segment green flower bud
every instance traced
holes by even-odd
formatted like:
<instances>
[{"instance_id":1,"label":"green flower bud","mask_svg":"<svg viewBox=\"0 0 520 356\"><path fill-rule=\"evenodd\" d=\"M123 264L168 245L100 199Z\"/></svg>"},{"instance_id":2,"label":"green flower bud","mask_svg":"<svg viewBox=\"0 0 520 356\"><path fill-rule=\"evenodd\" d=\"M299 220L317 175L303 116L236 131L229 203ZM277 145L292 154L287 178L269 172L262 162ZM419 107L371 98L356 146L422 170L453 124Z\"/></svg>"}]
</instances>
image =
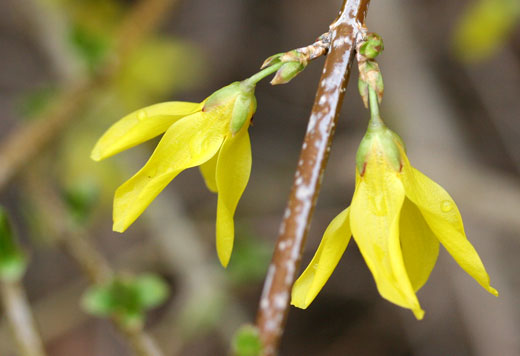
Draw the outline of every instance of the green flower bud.
<instances>
[{"instance_id":1,"label":"green flower bud","mask_svg":"<svg viewBox=\"0 0 520 356\"><path fill-rule=\"evenodd\" d=\"M282 64L282 66L277 72L275 76L271 82L272 85L285 84L287 83L295 77L301 72L305 69L306 65L302 63L298 62L290 62Z\"/></svg>"},{"instance_id":2,"label":"green flower bud","mask_svg":"<svg viewBox=\"0 0 520 356\"><path fill-rule=\"evenodd\" d=\"M382 38L378 34L374 33L368 33L365 42L360 46L359 50L362 55L370 59L374 59L380 54L381 54L384 49L384 44Z\"/></svg>"}]
</instances>

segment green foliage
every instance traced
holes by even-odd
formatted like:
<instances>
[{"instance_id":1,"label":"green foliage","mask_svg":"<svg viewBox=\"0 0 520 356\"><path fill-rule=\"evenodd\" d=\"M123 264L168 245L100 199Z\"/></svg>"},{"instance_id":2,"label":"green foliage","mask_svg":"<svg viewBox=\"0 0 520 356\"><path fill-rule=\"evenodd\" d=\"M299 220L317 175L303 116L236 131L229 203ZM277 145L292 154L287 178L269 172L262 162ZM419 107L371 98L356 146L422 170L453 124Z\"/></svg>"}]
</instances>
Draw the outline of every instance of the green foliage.
<instances>
[{"instance_id":1,"label":"green foliage","mask_svg":"<svg viewBox=\"0 0 520 356\"><path fill-rule=\"evenodd\" d=\"M116 277L111 281L105 285L93 286L86 291L82 299L82 306L84 310L93 315L101 317L116 317L128 327L135 328L141 327L144 320L144 315L146 310L156 307L166 300L169 292L166 283L159 277L150 274L146 274L136 277L124 276Z\"/></svg>"},{"instance_id":2,"label":"green foliage","mask_svg":"<svg viewBox=\"0 0 520 356\"><path fill-rule=\"evenodd\" d=\"M70 214L75 222L79 224L85 223L89 218L93 210L98 202L100 193L98 184L95 183L89 180L78 180L71 186L66 189L63 194L66 205Z\"/></svg>"},{"instance_id":3,"label":"green foliage","mask_svg":"<svg viewBox=\"0 0 520 356\"><path fill-rule=\"evenodd\" d=\"M46 86L37 88L23 95L18 105L17 111L23 119L31 119L35 118L48 108L53 99L55 98L58 91L55 87L51 86Z\"/></svg>"},{"instance_id":4,"label":"green foliage","mask_svg":"<svg viewBox=\"0 0 520 356\"><path fill-rule=\"evenodd\" d=\"M75 23L70 30L70 42L73 46L73 47L84 61L91 72L95 71L95 70L105 57L106 53L110 49L111 39L108 35L92 31L87 27Z\"/></svg>"},{"instance_id":5,"label":"green foliage","mask_svg":"<svg viewBox=\"0 0 520 356\"><path fill-rule=\"evenodd\" d=\"M188 43L161 38L153 38L144 43L126 58L115 80L114 88L125 105L135 108L146 105L169 92L179 89L188 90L198 83L204 75L204 69L203 55L193 46Z\"/></svg>"},{"instance_id":6,"label":"green foliage","mask_svg":"<svg viewBox=\"0 0 520 356\"><path fill-rule=\"evenodd\" d=\"M483 60L491 56L504 45L520 22L520 1L516 0L474 0L468 7L459 20L455 28L453 40L453 49L457 57L461 60L468 62Z\"/></svg>"},{"instance_id":7,"label":"green foliage","mask_svg":"<svg viewBox=\"0 0 520 356\"><path fill-rule=\"evenodd\" d=\"M228 268L228 272L231 280L234 284L248 284L263 280L270 261L272 251L270 246L258 238L246 232L240 232L241 239L236 240L231 263Z\"/></svg>"},{"instance_id":8,"label":"green foliage","mask_svg":"<svg viewBox=\"0 0 520 356\"><path fill-rule=\"evenodd\" d=\"M25 256L16 243L14 234L7 215L3 207L0 206L0 279L7 280L17 280L21 278L25 271L27 265Z\"/></svg>"},{"instance_id":9,"label":"green foliage","mask_svg":"<svg viewBox=\"0 0 520 356\"><path fill-rule=\"evenodd\" d=\"M234 336L232 344L232 352L233 356L257 356L261 355L262 349L262 344L259 335L258 330L255 326L251 325L245 325L238 329L238 330Z\"/></svg>"}]
</instances>

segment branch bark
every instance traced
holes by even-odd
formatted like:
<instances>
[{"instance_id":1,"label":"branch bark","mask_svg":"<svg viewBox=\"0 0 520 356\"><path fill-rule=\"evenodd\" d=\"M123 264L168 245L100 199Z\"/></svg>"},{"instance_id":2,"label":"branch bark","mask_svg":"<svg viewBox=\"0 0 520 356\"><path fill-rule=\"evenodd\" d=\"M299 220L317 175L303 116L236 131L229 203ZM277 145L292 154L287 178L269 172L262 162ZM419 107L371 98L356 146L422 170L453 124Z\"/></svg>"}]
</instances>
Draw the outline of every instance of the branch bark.
<instances>
[{"instance_id":1,"label":"branch bark","mask_svg":"<svg viewBox=\"0 0 520 356\"><path fill-rule=\"evenodd\" d=\"M265 281L257 317L257 325L264 348L264 356L271 356L276 354L287 316L291 290L300 264L302 252L319 192L331 145L335 127L350 74L350 69L354 59L356 40L359 28L364 22L370 0L344 0L340 14L330 27L331 43L310 117L295 176L293 185L280 229L279 235Z\"/></svg>"}]
</instances>

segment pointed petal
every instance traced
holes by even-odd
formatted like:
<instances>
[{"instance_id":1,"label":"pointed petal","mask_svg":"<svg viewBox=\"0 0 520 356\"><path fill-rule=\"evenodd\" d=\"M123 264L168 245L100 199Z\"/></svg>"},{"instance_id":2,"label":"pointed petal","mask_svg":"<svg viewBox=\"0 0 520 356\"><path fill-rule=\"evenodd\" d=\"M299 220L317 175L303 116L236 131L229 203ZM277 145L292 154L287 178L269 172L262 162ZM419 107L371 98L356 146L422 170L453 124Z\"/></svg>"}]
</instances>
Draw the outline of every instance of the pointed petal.
<instances>
[{"instance_id":1,"label":"pointed petal","mask_svg":"<svg viewBox=\"0 0 520 356\"><path fill-rule=\"evenodd\" d=\"M216 233L216 240L217 252L221 263L225 268L229 261L233 247L234 235L234 221L233 219L236 207L249 179L251 168L251 149L249 135L246 127L233 137L228 137L225 141L220 152L217 164L216 173L216 179L218 194L217 210Z\"/></svg>"},{"instance_id":2,"label":"pointed petal","mask_svg":"<svg viewBox=\"0 0 520 356\"><path fill-rule=\"evenodd\" d=\"M478 254L466 237L460 213L455 203L451 197L442 187L411 166L405 156L405 161L403 167L403 181L407 196L412 202L418 206L427 223L438 239L460 266L480 284L484 288L493 295L498 295L498 292L490 286L490 279Z\"/></svg>"},{"instance_id":3,"label":"pointed petal","mask_svg":"<svg viewBox=\"0 0 520 356\"><path fill-rule=\"evenodd\" d=\"M420 306L406 271L401 250L399 238L399 218L401 209L405 196L404 189L396 171L386 162L381 162L382 158L376 156L373 160L368 162L364 176L360 178L359 184L356 188L351 207L351 227L354 238L375 280L379 293L388 300L398 305L412 310L417 318L421 319L424 313Z\"/></svg>"},{"instance_id":4,"label":"pointed petal","mask_svg":"<svg viewBox=\"0 0 520 356\"><path fill-rule=\"evenodd\" d=\"M296 281L292 289L292 293L291 304L299 308L305 309L310 305L327 281L336 267L348 244L351 237L349 208L347 208L332 220L326 230L316 253L306 269Z\"/></svg>"},{"instance_id":5,"label":"pointed petal","mask_svg":"<svg viewBox=\"0 0 520 356\"><path fill-rule=\"evenodd\" d=\"M405 266L410 280L415 291L417 291L425 284L431 273L437 260L439 249L439 242L427 224L419 209L408 199L405 199L401 211L401 215L399 224L401 247Z\"/></svg>"},{"instance_id":6,"label":"pointed petal","mask_svg":"<svg viewBox=\"0 0 520 356\"><path fill-rule=\"evenodd\" d=\"M218 155L215 155L215 156L199 167L201 173L204 179L206 185L209 190L215 193L217 192L216 175L216 168L218 157Z\"/></svg>"},{"instance_id":7,"label":"pointed petal","mask_svg":"<svg viewBox=\"0 0 520 356\"><path fill-rule=\"evenodd\" d=\"M181 118L201 110L203 103L179 102L166 102L146 107L133 112L118 121L108 129L98 141L91 153L91 158L96 161L102 160L129 148L133 147L163 133L175 122Z\"/></svg>"},{"instance_id":8,"label":"pointed petal","mask_svg":"<svg viewBox=\"0 0 520 356\"><path fill-rule=\"evenodd\" d=\"M131 178L118 188L115 194L113 214L114 223L113 230L123 232L129 225L133 223L153 200L178 173L187 168L202 164L212 158L222 145L224 132L223 125L216 125L212 116L204 113L197 113L177 121L169 128L145 166Z\"/></svg>"}]
</instances>

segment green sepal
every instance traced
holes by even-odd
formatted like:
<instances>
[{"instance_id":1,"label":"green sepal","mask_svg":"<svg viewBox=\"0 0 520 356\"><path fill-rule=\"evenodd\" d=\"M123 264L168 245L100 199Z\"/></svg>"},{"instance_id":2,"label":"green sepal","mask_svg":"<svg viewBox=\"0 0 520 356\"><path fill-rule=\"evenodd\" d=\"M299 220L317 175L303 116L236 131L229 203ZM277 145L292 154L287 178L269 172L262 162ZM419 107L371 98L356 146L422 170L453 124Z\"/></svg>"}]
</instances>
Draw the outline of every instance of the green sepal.
<instances>
[{"instance_id":1,"label":"green sepal","mask_svg":"<svg viewBox=\"0 0 520 356\"><path fill-rule=\"evenodd\" d=\"M203 111L208 111L215 107L220 106L224 104L230 100L234 100L242 91L242 87L241 82L237 81L214 92L206 101L204 106Z\"/></svg>"},{"instance_id":2,"label":"green sepal","mask_svg":"<svg viewBox=\"0 0 520 356\"><path fill-rule=\"evenodd\" d=\"M356 165L359 173L362 174L366 161L367 163L368 155L371 153L373 145L379 145L385 157L394 169L398 172L401 170L402 161L399 146L405 148L403 141L397 134L385 126L382 121L371 121L369 127L358 148L356 156Z\"/></svg>"},{"instance_id":3,"label":"green sepal","mask_svg":"<svg viewBox=\"0 0 520 356\"><path fill-rule=\"evenodd\" d=\"M257 104L256 98L254 94L255 85L251 85L248 81L247 79L240 83L240 92L237 96L234 103L230 125L230 130L233 135L237 133L243 126L252 116L256 110Z\"/></svg>"},{"instance_id":4,"label":"green sepal","mask_svg":"<svg viewBox=\"0 0 520 356\"><path fill-rule=\"evenodd\" d=\"M282 52L271 56L264 61L260 69L263 69L278 63L280 62L280 58L286 53L284 52Z\"/></svg>"},{"instance_id":5,"label":"green sepal","mask_svg":"<svg viewBox=\"0 0 520 356\"><path fill-rule=\"evenodd\" d=\"M244 325L238 329L233 338L232 345L232 356L261 356L263 348L258 329L252 325Z\"/></svg>"}]
</instances>

